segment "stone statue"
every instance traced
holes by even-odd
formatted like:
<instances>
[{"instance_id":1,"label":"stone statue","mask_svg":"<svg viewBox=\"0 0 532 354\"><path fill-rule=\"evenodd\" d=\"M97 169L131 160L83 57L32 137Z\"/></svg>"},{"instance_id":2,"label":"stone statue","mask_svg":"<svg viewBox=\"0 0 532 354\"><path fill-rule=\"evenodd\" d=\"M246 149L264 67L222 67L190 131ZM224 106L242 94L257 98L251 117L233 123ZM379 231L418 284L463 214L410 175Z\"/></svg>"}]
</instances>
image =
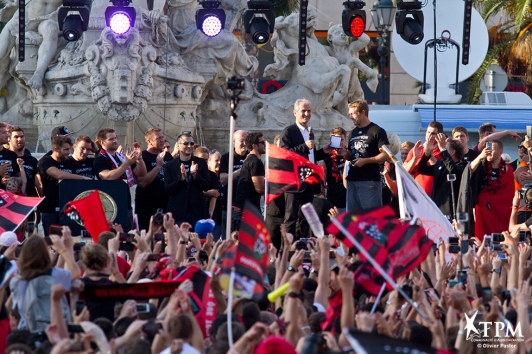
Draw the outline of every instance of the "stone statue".
<instances>
[{"instance_id":1,"label":"stone statue","mask_svg":"<svg viewBox=\"0 0 532 354\"><path fill-rule=\"evenodd\" d=\"M149 21L144 21L152 31L152 39L154 31L164 32L165 26L169 26L171 34L168 40L170 49L182 56L187 66L193 71L200 72L207 80L204 96L207 95L208 90L215 89L225 82L227 78L236 75L246 77L258 67L258 61L253 57L248 56L243 46L233 34L232 30L240 14L246 7L245 3L240 0L224 0L221 5L226 11L226 27L215 37L207 37L196 28L195 15L198 5L197 0L171 0L167 2L160 0L155 2L153 11L144 15ZM162 50L167 43L160 43L152 42ZM164 25L160 19L165 15L169 18Z\"/></svg>"},{"instance_id":2,"label":"stone statue","mask_svg":"<svg viewBox=\"0 0 532 354\"><path fill-rule=\"evenodd\" d=\"M56 53L58 45L58 39L60 35L57 16L58 9L62 4L62 0L37 0L30 1L26 7L26 36L27 42L39 45L38 53L37 66L33 75L28 81L28 85L35 89L41 88L44 75L48 67ZM9 60L9 56L17 41L19 20L17 8L18 1L16 4L8 2L0 15L0 20L7 23L0 35L0 62L5 62ZM4 86L8 78L5 71L0 71L0 87ZM13 16L7 21L9 14Z\"/></svg>"},{"instance_id":3,"label":"stone statue","mask_svg":"<svg viewBox=\"0 0 532 354\"><path fill-rule=\"evenodd\" d=\"M131 121L137 119L140 114L146 110L148 101L151 100L153 83L152 75L155 68L155 61L157 57L155 49L148 47L141 39L138 29L133 28L124 35L117 35L108 28L104 28L100 40L87 48L85 55L88 61L88 71L90 75L93 99L96 101L101 112L113 120Z\"/></svg>"},{"instance_id":4,"label":"stone statue","mask_svg":"<svg viewBox=\"0 0 532 354\"><path fill-rule=\"evenodd\" d=\"M327 40L329 44L326 48L329 54L337 59L340 64L346 64L351 70L351 75L349 83L349 91L343 103L339 104L343 107L337 107L342 113L347 114L347 103L365 98L358 77L359 70L365 74L367 79L366 83L370 90L375 92L378 84L378 76L376 71L370 68L359 59L359 51L368 45L370 40L369 36L365 32L356 40L349 43L349 38L344 32L342 26L331 23L328 32Z\"/></svg>"},{"instance_id":5,"label":"stone statue","mask_svg":"<svg viewBox=\"0 0 532 354\"><path fill-rule=\"evenodd\" d=\"M341 65L335 57L330 56L326 49L317 39L314 33L316 20L316 11L309 9L307 19L307 50L306 63L303 67L298 65L298 48L299 14L294 13L286 17L276 17L275 31L271 39L271 43L274 49L274 63L266 66L264 76L277 80L287 80L285 86L272 94L265 94L255 93L253 98L240 104L237 113L245 126L253 126L257 125L280 128L290 124L293 114L293 104L296 99L304 97L312 102L314 116L318 122L316 126L330 127L334 124L341 125L342 115L333 108L345 99L348 93L351 70L347 65Z\"/></svg>"}]
</instances>

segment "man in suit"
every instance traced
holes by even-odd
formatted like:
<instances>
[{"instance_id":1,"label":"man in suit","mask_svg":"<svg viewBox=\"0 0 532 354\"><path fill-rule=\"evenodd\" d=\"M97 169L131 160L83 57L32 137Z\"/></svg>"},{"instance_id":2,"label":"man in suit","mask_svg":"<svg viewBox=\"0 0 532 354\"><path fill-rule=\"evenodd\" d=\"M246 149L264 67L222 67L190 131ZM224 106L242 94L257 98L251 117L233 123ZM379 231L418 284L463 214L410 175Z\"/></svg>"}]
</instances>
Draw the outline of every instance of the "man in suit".
<instances>
[{"instance_id":1,"label":"man in suit","mask_svg":"<svg viewBox=\"0 0 532 354\"><path fill-rule=\"evenodd\" d=\"M306 158L311 162L314 163L327 157L331 150L328 145L322 149L316 151L313 133L310 126L308 124L311 118L311 103L305 99L297 99L294 105L294 115L297 121L283 130L280 137L280 147L290 150ZM320 192L320 186L311 185L307 185L303 192L297 193L284 193L285 203L285 210L284 223L287 233L292 233L297 239L303 237L308 237L307 229L305 219L300 210L300 206L312 201L315 194Z\"/></svg>"},{"instance_id":2,"label":"man in suit","mask_svg":"<svg viewBox=\"0 0 532 354\"><path fill-rule=\"evenodd\" d=\"M174 159L166 164L164 175L165 190L169 197L167 212L171 212L176 222L176 223L187 222L194 227L196 222L201 219L206 219L209 217L208 206L203 193L209 189L209 179L207 163L204 159L193 156L194 142L192 136L187 133L183 133L178 137L177 142L179 153Z\"/></svg>"}]
</instances>

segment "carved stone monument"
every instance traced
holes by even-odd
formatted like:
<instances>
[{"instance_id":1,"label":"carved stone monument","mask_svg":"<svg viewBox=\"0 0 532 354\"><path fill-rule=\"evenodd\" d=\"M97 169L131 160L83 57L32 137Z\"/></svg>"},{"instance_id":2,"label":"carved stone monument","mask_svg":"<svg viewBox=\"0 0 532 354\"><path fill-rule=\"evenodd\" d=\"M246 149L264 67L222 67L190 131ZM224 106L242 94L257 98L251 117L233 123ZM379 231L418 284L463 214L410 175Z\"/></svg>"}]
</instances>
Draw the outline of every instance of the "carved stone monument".
<instances>
[{"instance_id":1,"label":"carved stone monument","mask_svg":"<svg viewBox=\"0 0 532 354\"><path fill-rule=\"evenodd\" d=\"M228 149L229 109L224 85L227 78L235 75L245 77L256 74L258 63L256 58L247 54L243 46L232 32L240 15L246 8L245 1L229 0L221 2L227 16L226 28L216 37L209 38L196 29L194 16L198 3L194 0L171 0L167 3L155 1L154 10L148 11L139 0L132 3L137 12L136 27L120 36L105 26L104 12L108 3L102 0L93 1L88 31L76 42L65 42L57 26L57 10L62 1L48 2L43 6L39 0L34 0L27 5L26 61L18 62L15 45L18 34L17 3L9 3L0 13L0 20L10 19L0 35L0 89L0 119L30 129L36 126L42 151L49 148L51 128L66 124L75 135L84 134L94 137L100 128L110 126L116 129L121 142L127 144L143 140L144 132L151 127L162 128L167 139L173 141L180 132L187 130L195 132L207 146L224 151ZM321 45L314 34L316 13L309 9L307 32L308 54L305 67L297 64L298 13L277 18L272 39L275 59L265 70L265 76L278 80L288 80L284 87L269 95L259 94L248 80L237 110L237 128L263 131L268 140L293 121L293 103L298 98L307 98L313 103L313 124L319 140L320 132L327 135L332 126L350 124L346 119L347 101L363 97L357 75L360 69L367 75L370 89L376 87L376 74L358 59L357 52L369 42L365 35L354 44L349 44L346 37L334 26L329 33L330 47Z\"/></svg>"}]
</instances>

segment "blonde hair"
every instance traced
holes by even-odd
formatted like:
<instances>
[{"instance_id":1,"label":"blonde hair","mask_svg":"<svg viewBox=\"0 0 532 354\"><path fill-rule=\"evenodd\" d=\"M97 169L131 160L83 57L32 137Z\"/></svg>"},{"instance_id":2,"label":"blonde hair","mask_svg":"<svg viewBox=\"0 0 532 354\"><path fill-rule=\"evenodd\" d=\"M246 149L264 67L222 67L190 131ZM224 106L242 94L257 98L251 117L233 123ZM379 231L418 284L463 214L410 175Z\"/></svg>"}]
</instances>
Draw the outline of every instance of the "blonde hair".
<instances>
[{"instance_id":1,"label":"blonde hair","mask_svg":"<svg viewBox=\"0 0 532 354\"><path fill-rule=\"evenodd\" d=\"M13 193L17 193L21 192L22 186L23 186L23 182L21 178L17 177L9 177L6 182L6 188L8 183L12 181L15 181L17 185L17 190ZM23 170L22 173L25 173Z\"/></svg>"},{"instance_id":2,"label":"blonde hair","mask_svg":"<svg viewBox=\"0 0 532 354\"><path fill-rule=\"evenodd\" d=\"M367 117L369 114L369 107L366 101L364 100L358 100L349 104L348 107L350 109L356 109L357 112L365 111Z\"/></svg>"}]
</instances>

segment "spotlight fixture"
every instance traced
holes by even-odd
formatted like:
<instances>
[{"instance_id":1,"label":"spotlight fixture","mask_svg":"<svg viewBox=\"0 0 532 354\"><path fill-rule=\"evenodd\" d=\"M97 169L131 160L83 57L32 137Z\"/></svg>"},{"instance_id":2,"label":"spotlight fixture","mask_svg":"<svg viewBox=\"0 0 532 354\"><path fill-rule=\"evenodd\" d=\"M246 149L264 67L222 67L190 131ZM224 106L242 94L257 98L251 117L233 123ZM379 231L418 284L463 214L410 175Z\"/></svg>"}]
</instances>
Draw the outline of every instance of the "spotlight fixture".
<instances>
[{"instance_id":1,"label":"spotlight fixture","mask_svg":"<svg viewBox=\"0 0 532 354\"><path fill-rule=\"evenodd\" d=\"M106 24L115 33L120 35L124 34L129 31L130 28L134 27L136 16L136 12L134 8L130 6L131 0L111 0L114 6L108 6L105 12Z\"/></svg>"},{"instance_id":2,"label":"spotlight fixture","mask_svg":"<svg viewBox=\"0 0 532 354\"><path fill-rule=\"evenodd\" d=\"M348 1L343 2L344 7L345 7L342 13L342 25L344 33L348 36L358 38L363 34L365 30L366 18L366 14L363 8L366 4L362 0Z\"/></svg>"},{"instance_id":3,"label":"spotlight fixture","mask_svg":"<svg viewBox=\"0 0 532 354\"><path fill-rule=\"evenodd\" d=\"M251 38L255 44L266 44L274 30L275 21L275 17L272 9L272 5L271 1L248 1L248 10L245 11L244 18L244 25L246 33L250 34Z\"/></svg>"},{"instance_id":4,"label":"spotlight fixture","mask_svg":"<svg viewBox=\"0 0 532 354\"><path fill-rule=\"evenodd\" d=\"M308 0L300 0L299 23L298 48L299 53L298 56L298 62L299 66L304 66L305 64L307 52L306 53L307 47L307 20Z\"/></svg>"},{"instance_id":5,"label":"spotlight fixture","mask_svg":"<svg viewBox=\"0 0 532 354\"><path fill-rule=\"evenodd\" d=\"M424 37L423 29L424 23L424 16L421 10L422 4L420 1L405 2L402 0L397 4L396 21L396 29L398 34L407 42L414 45L420 44Z\"/></svg>"},{"instance_id":6,"label":"spotlight fixture","mask_svg":"<svg viewBox=\"0 0 532 354\"><path fill-rule=\"evenodd\" d=\"M82 33L88 29L88 25L91 8L91 0L63 0L63 6L60 7L58 13L58 20L59 28L63 33L63 37L68 41L76 41L81 37Z\"/></svg>"},{"instance_id":7,"label":"spotlight fixture","mask_svg":"<svg viewBox=\"0 0 532 354\"><path fill-rule=\"evenodd\" d=\"M204 0L200 2L203 8L196 11L196 23L197 29L201 31L205 35L209 37L214 37L218 35L225 26L225 22L226 16L224 10L218 8L220 5L220 1L216 0Z\"/></svg>"}]
</instances>

